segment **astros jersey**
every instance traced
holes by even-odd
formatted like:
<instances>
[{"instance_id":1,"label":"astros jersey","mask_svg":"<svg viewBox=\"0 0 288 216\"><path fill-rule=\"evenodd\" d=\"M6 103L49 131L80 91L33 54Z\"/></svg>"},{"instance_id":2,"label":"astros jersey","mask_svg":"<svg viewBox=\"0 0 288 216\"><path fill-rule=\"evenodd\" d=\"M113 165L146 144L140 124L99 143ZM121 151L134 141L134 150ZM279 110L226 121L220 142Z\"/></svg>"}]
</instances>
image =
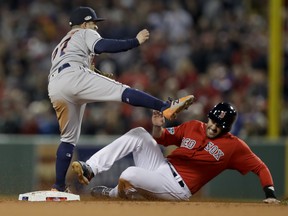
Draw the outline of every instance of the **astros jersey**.
<instances>
[{"instance_id":1,"label":"astros jersey","mask_svg":"<svg viewBox=\"0 0 288 216\"><path fill-rule=\"evenodd\" d=\"M270 172L264 163L253 153L245 142L230 133L228 133L218 138L210 139L206 136L206 124L199 121L193 120L172 128L166 128L165 131L160 138L156 139L158 143L165 146L174 145L178 146L168 157L168 159L173 165L181 176L190 190L192 194L196 193L202 186L226 169L232 169L237 170L243 175L251 171L258 175L263 186L273 185L273 181Z\"/></svg>"},{"instance_id":2,"label":"astros jersey","mask_svg":"<svg viewBox=\"0 0 288 216\"><path fill-rule=\"evenodd\" d=\"M52 67L51 66L50 75L57 68L65 63L69 63L73 62L74 66L78 63L82 66L90 68L91 61L94 55L94 47L97 42L102 38L96 30L76 28L78 29L73 29L67 33L67 34L56 47L53 52L51 57Z\"/></svg>"},{"instance_id":3,"label":"astros jersey","mask_svg":"<svg viewBox=\"0 0 288 216\"><path fill-rule=\"evenodd\" d=\"M95 54L94 49L95 45L103 38L94 30L88 29L75 28L68 32L54 50L51 57L52 64L49 75L48 94L54 109L55 109L59 124L61 133L61 142L66 142L75 145L77 144L80 136L82 122L85 109L87 103L110 101L122 102L122 94L128 86L99 74L90 69L91 61Z\"/></svg>"}]
</instances>

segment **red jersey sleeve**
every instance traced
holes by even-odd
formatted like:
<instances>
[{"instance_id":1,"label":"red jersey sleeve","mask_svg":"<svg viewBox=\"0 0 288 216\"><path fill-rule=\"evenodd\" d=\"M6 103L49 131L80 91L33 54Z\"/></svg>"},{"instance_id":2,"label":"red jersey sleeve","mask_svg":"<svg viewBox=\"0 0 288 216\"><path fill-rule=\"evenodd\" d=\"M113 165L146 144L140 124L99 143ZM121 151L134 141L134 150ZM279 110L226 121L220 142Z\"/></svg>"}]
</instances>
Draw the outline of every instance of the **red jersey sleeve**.
<instances>
[{"instance_id":1,"label":"red jersey sleeve","mask_svg":"<svg viewBox=\"0 0 288 216\"><path fill-rule=\"evenodd\" d=\"M239 143L237 143L236 148L234 152L231 156L231 159L229 164L229 168L238 170L240 173L244 175L250 171L254 173L259 177L262 187L273 185L273 180L270 172L268 168L262 160L252 152L248 145L243 141L239 139L238 140Z\"/></svg>"},{"instance_id":2,"label":"red jersey sleeve","mask_svg":"<svg viewBox=\"0 0 288 216\"><path fill-rule=\"evenodd\" d=\"M160 138L156 138L157 143L164 146L168 146L173 145L180 146L188 123L184 123L180 125L175 127L165 128Z\"/></svg>"}]
</instances>

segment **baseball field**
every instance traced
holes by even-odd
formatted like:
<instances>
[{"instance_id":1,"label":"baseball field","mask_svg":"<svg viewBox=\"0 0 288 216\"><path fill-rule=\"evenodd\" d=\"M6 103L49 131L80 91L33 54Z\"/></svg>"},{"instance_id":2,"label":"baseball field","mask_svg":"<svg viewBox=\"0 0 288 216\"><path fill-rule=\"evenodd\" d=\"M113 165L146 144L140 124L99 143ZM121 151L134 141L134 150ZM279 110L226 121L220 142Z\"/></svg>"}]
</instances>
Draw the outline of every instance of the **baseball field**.
<instances>
[{"instance_id":1,"label":"baseball field","mask_svg":"<svg viewBox=\"0 0 288 216\"><path fill-rule=\"evenodd\" d=\"M216 200L192 200L188 202L175 202L153 201L137 201L115 200L101 200L88 197L81 197L81 201L59 202L38 202L18 201L18 197L2 197L0 200L0 214L4 216L17 216L21 215L26 216L32 216L36 215L47 216L55 215L84 216L94 215L103 216L108 216L113 215L117 216L121 215L126 216L152 216L156 215L175 216L189 216L193 215L198 216L254 216L269 216L273 215L282 216L288 216L288 206L286 202L276 205L270 205L259 202L246 202L238 201Z\"/></svg>"}]
</instances>

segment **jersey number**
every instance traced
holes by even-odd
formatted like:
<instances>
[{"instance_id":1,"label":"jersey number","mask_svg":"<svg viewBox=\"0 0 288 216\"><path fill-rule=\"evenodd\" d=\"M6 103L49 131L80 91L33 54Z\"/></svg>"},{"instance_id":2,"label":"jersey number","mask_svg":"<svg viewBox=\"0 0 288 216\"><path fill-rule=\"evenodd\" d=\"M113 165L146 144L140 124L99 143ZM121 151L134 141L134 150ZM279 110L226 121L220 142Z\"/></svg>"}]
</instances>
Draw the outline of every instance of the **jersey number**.
<instances>
[{"instance_id":1,"label":"jersey number","mask_svg":"<svg viewBox=\"0 0 288 216\"><path fill-rule=\"evenodd\" d=\"M56 56L58 52L59 48L61 48L60 52L60 56L64 55L65 53L64 49L68 46L67 45L68 41L72 38L70 37L68 38L59 45L54 52L52 56L53 61Z\"/></svg>"}]
</instances>

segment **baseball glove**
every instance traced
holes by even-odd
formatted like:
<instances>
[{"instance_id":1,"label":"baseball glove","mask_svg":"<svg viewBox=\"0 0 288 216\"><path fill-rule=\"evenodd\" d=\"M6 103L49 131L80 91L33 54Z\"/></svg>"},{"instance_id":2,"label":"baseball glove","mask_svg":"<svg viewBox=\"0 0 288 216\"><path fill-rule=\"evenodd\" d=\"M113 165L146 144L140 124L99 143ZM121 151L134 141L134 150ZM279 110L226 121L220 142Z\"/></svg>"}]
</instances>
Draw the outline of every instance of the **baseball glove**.
<instances>
[{"instance_id":1,"label":"baseball glove","mask_svg":"<svg viewBox=\"0 0 288 216\"><path fill-rule=\"evenodd\" d=\"M110 73L101 71L98 69L93 65L91 66L91 70L95 71L94 72L109 78L112 79L114 79L114 77L113 73Z\"/></svg>"}]
</instances>

